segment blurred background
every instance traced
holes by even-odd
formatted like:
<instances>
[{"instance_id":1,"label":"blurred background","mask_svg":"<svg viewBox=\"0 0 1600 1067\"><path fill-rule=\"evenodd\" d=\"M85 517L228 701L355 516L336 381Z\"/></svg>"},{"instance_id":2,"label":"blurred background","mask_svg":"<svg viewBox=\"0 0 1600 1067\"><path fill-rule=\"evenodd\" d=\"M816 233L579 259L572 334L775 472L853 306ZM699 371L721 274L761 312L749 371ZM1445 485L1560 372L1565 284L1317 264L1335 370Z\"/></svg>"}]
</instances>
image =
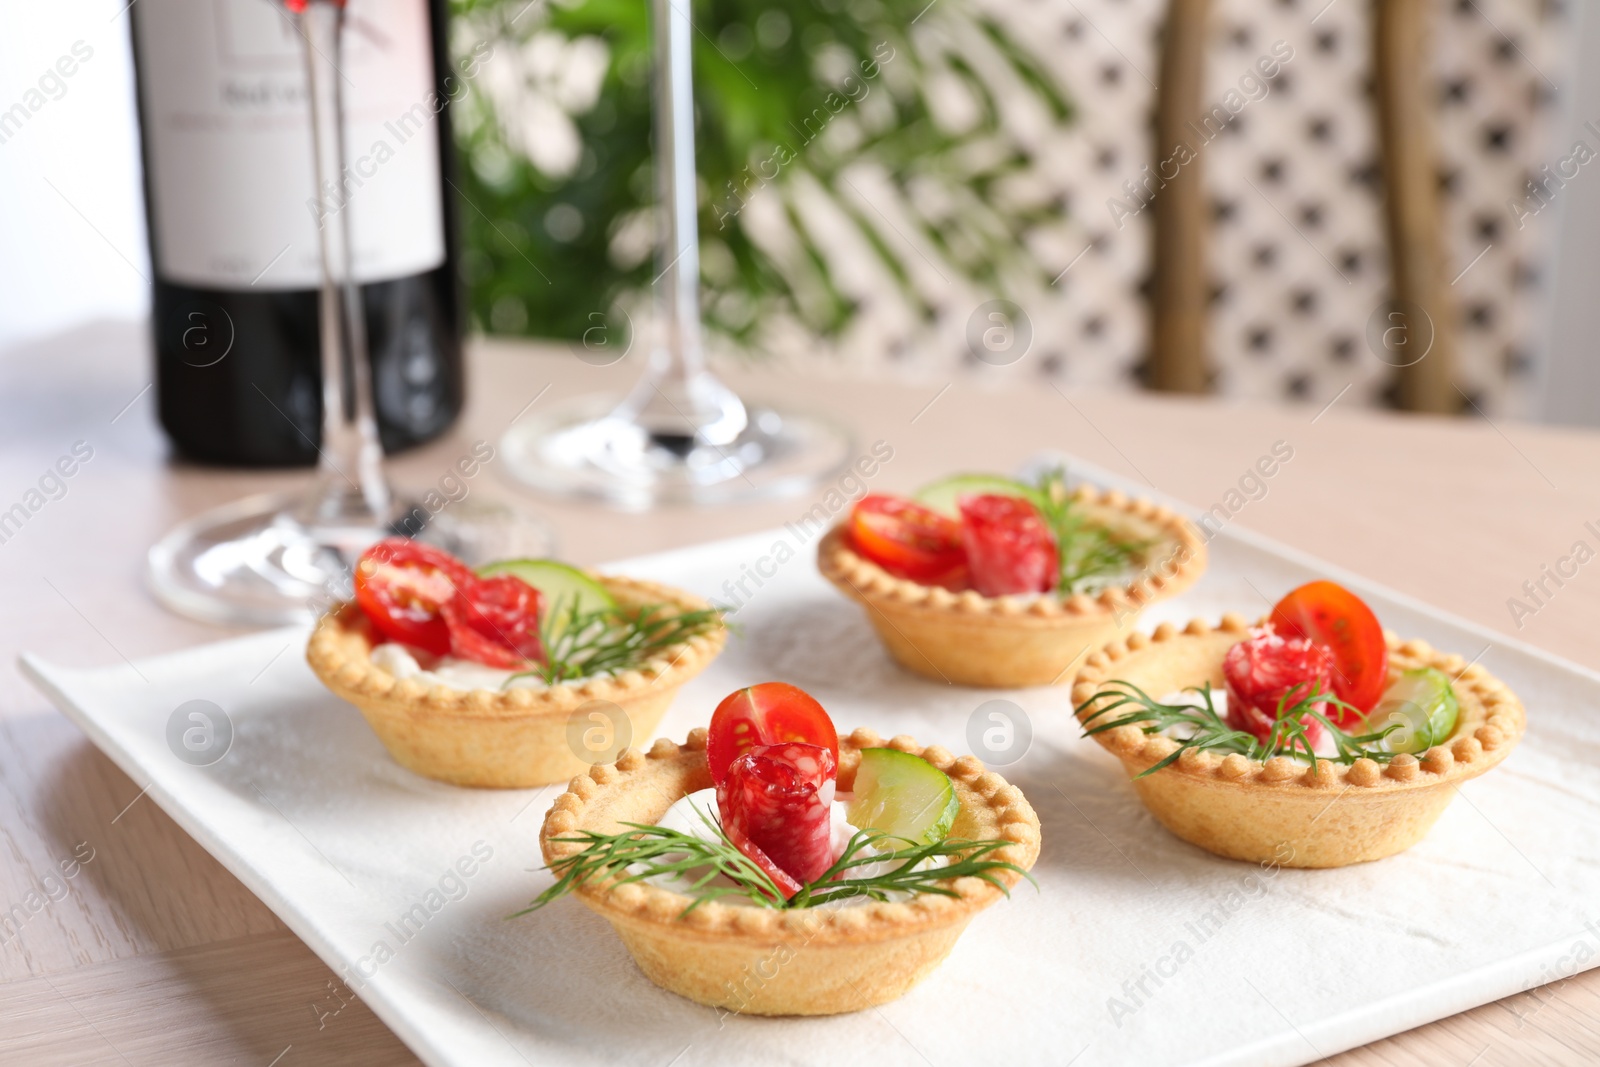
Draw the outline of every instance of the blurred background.
<instances>
[{"instance_id":1,"label":"blurred background","mask_svg":"<svg viewBox=\"0 0 1600 1067\"><path fill-rule=\"evenodd\" d=\"M721 358L789 361L824 372L924 379L1005 374L1073 386L1184 389L1261 402L1350 402L1533 420L1600 423L1600 374L1588 353L1597 323L1591 297L1600 270L1600 87L1576 57L1600 47L1600 28L1561 0L1438 0L1383 5L1421 12L1427 48L1385 71L1372 6L1357 0L1213 0L1194 23L1195 0L697 0L695 68L703 301L711 349ZM648 15L640 0L450 0L446 49L462 81L449 113L457 156L451 184L470 331L573 341L595 326L646 318L653 254ZM0 126L0 359L28 352L28 342L102 320L147 316L151 282L126 0L50 5L4 0L6 33L0 40L0 116L78 41L93 53L26 121ZM1430 333L1447 376L1407 394L1385 333L1399 272L1431 257ZM1426 135L1424 210L1399 221L1385 211L1384 122L1406 137L1420 115ZM1187 312L1155 268L1180 268L1188 232L1203 234ZM1192 163L1156 146L1156 130L1193 128ZM1196 174L1188 199L1164 209L1156 187ZM988 330L1000 330L1017 359L986 359ZM1163 99L1157 84L1199 86L1189 99ZM1420 227L1427 248L1395 257ZM1190 346L1161 340L1160 317Z\"/></svg>"}]
</instances>

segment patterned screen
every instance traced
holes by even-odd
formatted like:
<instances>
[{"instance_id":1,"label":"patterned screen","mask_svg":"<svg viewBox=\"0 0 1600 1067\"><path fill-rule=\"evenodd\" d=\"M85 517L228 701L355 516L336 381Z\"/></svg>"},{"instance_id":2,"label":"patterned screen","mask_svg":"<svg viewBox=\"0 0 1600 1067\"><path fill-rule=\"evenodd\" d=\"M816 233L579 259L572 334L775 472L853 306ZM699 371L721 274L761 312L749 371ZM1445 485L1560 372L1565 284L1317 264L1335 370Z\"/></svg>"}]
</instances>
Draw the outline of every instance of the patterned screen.
<instances>
[{"instance_id":1,"label":"patterned screen","mask_svg":"<svg viewBox=\"0 0 1600 1067\"><path fill-rule=\"evenodd\" d=\"M1222 132L1196 142L1211 211L1209 348L1219 393L1236 398L1327 402L1350 386L1346 402L1385 403L1391 372L1368 348L1367 323L1387 295L1388 271L1371 81L1371 8L1360 0L1213 0L1207 55L1208 105L1232 114ZM1164 4L1133 0L987 0L991 9L1045 56L1078 107L1072 126L1040 135L1020 121L1006 132L1033 152L1035 172L1008 194L1059 204L1057 223L1017 237L1057 281L1001 293L1022 309L1032 330L1027 355L1003 372L1040 375L1073 385L1135 388L1147 346L1152 211L1146 208L1158 46ZM1600 134L1581 151L1549 143L1565 69L1567 16L1561 8L1534 0L1436 0L1433 79L1451 292L1458 318L1457 385L1487 415L1526 415L1542 316L1548 247L1562 175L1582 174L1588 148L1600 153ZM999 374L970 352L971 319L991 293L947 293L938 320L922 334L891 310L869 304L839 353L855 366L946 374L959 365L977 373ZM1534 179L1544 181L1542 200L1529 192Z\"/></svg>"}]
</instances>

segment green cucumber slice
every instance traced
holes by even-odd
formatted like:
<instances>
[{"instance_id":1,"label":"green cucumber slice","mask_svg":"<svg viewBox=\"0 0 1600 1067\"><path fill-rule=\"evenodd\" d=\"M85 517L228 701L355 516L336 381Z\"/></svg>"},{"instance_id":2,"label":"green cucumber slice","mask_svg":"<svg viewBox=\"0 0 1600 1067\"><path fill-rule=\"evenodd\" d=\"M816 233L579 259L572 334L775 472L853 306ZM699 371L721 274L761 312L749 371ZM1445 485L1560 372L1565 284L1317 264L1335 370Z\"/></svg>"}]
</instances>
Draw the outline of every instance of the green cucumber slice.
<instances>
[{"instance_id":1,"label":"green cucumber slice","mask_svg":"<svg viewBox=\"0 0 1600 1067\"><path fill-rule=\"evenodd\" d=\"M1386 689L1380 701L1367 717L1364 732L1377 733L1393 725L1400 726L1385 739L1384 745L1390 752L1418 754L1445 741L1456 727L1460 708L1448 675L1434 667L1406 671Z\"/></svg>"},{"instance_id":2,"label":"green cucumber slice","mask_svg":"<svg viewBox=\"0 0 1600 1067\"><path fill-rule=\"evenodd\" d=\"M853 798L847 810L848 822L858 829L874 829L924 844L936 844L947 836L960 809L952 782L946 774L919 756L889 748L871 748L862 751L853 789Z\"/></svg>"},{"instance_id":3,"label":"green cucumber slice","mask_svg":"<svg viewBox=\"0 0 1600 1067\"><path fill-rule=\"evenodd\" d=\"M508 574L517 577L540 591L543 597L542 610L558 612L552 618L552 628L556 633L562 629L561 621L572 612L574 601L580 614L616 609L616 599L597 581L581 570L558 561L539 559L519 559L492 563L479 568L477 573L484 577Z\"/></svg>"},{"instance_id":4,"label":"green cucumber slice","mask_svg":"<svg viewBox=\"0 0 1600 1067\"><path fill-rule=\"evenodd\" d=\"M958 474L941 479L919 489L913 496L916 501L931 509L953 517L959 517L958 499L967 495L1002 495L1023 497L1038 506L1043 502L1040 493L1035 487L1016 480L996 475L980 474Z\"/></svg>"}]
</instances>

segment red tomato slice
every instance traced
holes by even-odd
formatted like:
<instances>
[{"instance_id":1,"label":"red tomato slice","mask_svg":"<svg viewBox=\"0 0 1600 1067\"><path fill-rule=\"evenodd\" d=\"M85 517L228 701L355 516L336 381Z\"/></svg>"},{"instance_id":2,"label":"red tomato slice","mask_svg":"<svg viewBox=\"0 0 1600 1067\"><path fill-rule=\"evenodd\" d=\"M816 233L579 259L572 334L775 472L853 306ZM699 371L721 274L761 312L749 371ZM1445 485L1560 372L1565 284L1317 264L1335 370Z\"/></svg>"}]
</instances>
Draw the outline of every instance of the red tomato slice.
<instances>
[{"instance_id":1,"label":"red tomato slice","mask_svg":"<svg viewBox=\"0 0 1600 1067\"><path fill-rule=\"evenodd\" d=\"M358 560L353 578L357 602L378 632L388 639L443 656L451 650L450 630L441 615L442 606L452 601L461 587L472 585L477 579L466 566L445 552L404 538L388 538L370 547Z\"/></svg>"},{"instance_id":2,"label":"red tomato slice","mask_svg":"<svg viewBox=\"0 0 1600 1067\"><path fill-rule=\"evenodd\" d=\"M780 682L769 682L741 689L729 695L715 709L709 726L706 751L708 767L713 783L720 786L731 764L740 754L757 746L799 742L820 746L829 751L836 767L840 755L835 727L827 713L815 699L798 687Z\"/></svg>"},{"instance_id":3,"label":"red tomato slice","mask_svg":"<svg viewBox=\"0 0 1600 1067\"><path fill-rule=\"evenodd\" d=\"M1054 588L1059 578L1059 557L1054 535L1036 507L1019 496L987 495L963 496L958 503L963 518L962 531L971 583L978 592L986 596L1044 592Z\"/></svg>"},{"instance_id":4,"label":"red tomato slice","mask_svg":"<svg viewBox=\"0 0 1600 1067\"><path fill-rule=\"evenodd\" d=\"M1306 638L1331 650L1334 662L1333 687L1336 697L1358 708L1358 714L1335 708L1329 718L1342 727L1371 711L1378 703L1387 685L1388 652L1381 625L1371 609L1356 595L1332 581L1313 581L1290 592L1274 608L1270 620L1280 634Z\"/></svg>"},{"instance_id":5,"label":"red tomato slice","mask_svg":"<svg viewBox=\"0 0 1600 1067\"><path fill-rule=\"evenodd\" d=\"M783 881L775 878L787 897L824 874L834 862L831 808L835 793L837 761L832 750L815 744L793 743L757 746L735 757L717 788L719 814L728 839L771 874L769 863L797 883L793 891Z\"/></svg>"},{"instance_id":6,"label":"red tomato slice","mask_svg":"<svg viewBox=\"0 0 1600 1067\"><path fill-rule=\"evenodd\" d=\"M529 660L543 660L538 624L541 600L538 590L513 575L498 575L490 578L479 578L459 589L456 597L443 606L441 613L449 633L452 655L495 667L513 669L524 666Z\"/></svg>"},{"instance_id":7,"label":"red tomato slice","mask_svg":"<svg viewBox=\"0 0 1600 1067\"><path fill-rule=\"evenodd\" d=\"M960 522L908 500L883 494L868 494L853 507L849 527L851 541L858 552L895 576L924 584L953 585L961 580L966 557Z\"/></svg>"},{"instance_id":8,"label":"red tomato slice","mask_svg":"<svg viewBox=\"0 0 1600 1067\"><path fill-rule=\"evenodd\" d=\"M1266 627L1230 648L1224 658L1223 669L1229 701L1226 718L1230 726L1265 740L1277 721L1280 704L1288 708L1317 691L1327 694L1333 691L1333 656L1328 649L1302 638L1290 638ZM1308 715L1300 717L1310 743L1314 746L1323 734L1323 724ZM1314 706L1317 712L1328 716L1329 706L1325 703Z\"/></svg>"}]
</instances>

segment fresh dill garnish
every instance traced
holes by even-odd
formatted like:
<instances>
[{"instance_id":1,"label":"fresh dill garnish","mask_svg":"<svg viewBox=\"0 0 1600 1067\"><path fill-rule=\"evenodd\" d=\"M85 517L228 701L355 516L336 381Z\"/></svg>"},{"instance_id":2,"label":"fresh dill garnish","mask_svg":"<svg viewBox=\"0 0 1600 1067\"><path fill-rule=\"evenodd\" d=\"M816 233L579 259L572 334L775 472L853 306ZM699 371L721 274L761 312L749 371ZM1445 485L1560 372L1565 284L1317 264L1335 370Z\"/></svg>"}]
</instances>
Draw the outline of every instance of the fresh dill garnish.
<instances>
[{"instance_id":1,"label":"fresh dill garnish","mask_svg":"<svg viewBox=\"0 0 1600 1067\"><path fill-rule=\"evenodd\" d=\"M513 918L537 910L594 879L604 878L639 864L641 868L618 879L619 886L663 875L685 877L700 872L688 885L693 900L684 914L705 902L727 896L740 896L766 907L783 907L785 897L768 874L728 841L718 824L696 806L694 813L717 833L713 842L663 826L623 822L628 829L608 836L587 830L576 831L578 836L554 838L554 842L584 844L584 849L547 866L559 879ZM734 885L711 885L718 874L728 877Z\"/></svg>"},{"instance_id":2,"label":"fresh dill garnish","mask_svg":"<svg viewBox=\"0 0 1600 1067\"><path fill-rule=\"evenodd\" d=\"M671 604L600 608L583 612L576 597L559 597L539 619L539 635L546 660L511 676L503 686L520 677L538 677L549 686L580 677L611 675L642 667L665 650L698 636L728 626L719 607L684 611Z\"/></svg>"},{"instance_id":3,"label":"fresh dill garnish","mask_svg":"<svg viewBox=\"0 0 1600 1067\"><path fill-rule=\"evenodd\" d=\"M590 881L627 872L615 884L635 883L663 875L691 879L684 888L693 899L681 915L708 901L733 895L765 908L787 910L815 907L860 896L884 902L891 893L927 893L955 897L960 894L945 883L961 877L977 877L1009 895L1009 889L995 874L1005 869L1033 881L1031 874L1019 866L989 856L1014 842L1003 840L947 840L934 844L918 843L874 829L857 830L834 865L787 901L769 875L729 841L718 821L695 806L695 814L714 832L711 840L661 826L624 822L625 830L610 835L584 830L552 841L584 845L582 850L548 865L558 879L517 916L539 909ZM847 873L863 866L883 864L888 869L855 877ZM936 857L951 857L946 865L918 869L922 863ZM720 874L734 884L712 884ZM903 843L905 847L885 847L888 842Z\"/></svg>"},{"instance_id":4,"label":"fresh dill garnish","mask_svg":"<svg viewBox=\"0 0 1600 1067\"><path fill-rule=\"evenodd\" d=\"M1128 681L1114 680L1075 709L1082 718L1084 736L1091 736L1127 725L1139 726L1145 734L1165 734L1179 744L1175 751L1136 777L1152 774L1175 762L1188 749L1237 753L1261 762L1281 754L1308 762L1321 760L1348 765L1363 757L1387 764L1396 754L1381 746L1390 733L1403 728L1395 723L1376 733L1350 734L1333 723L1318 706L1333 705L1359 714L1359 710L1309 682L1293 687L1279 699L1273 724L1264 740L1229 726L1215 708L1210 683L1183 690L1199 695L1200 704L1162 704ZM1324 726L1335 744L1335 755L1316 755L1303 720L1308 718Z\"/></svg>"},{"instance_id":5,"label":"fresh dill garnish","mask_svg":"<svg viewBox=\"0 0 1600 1067\"><path fill-rule=\"evenodd\" d=\"M1060 568L1056 592L1063 596L1097 591L1125 576L1141 559L1154 542L1127 537L1092 519L1072 496L1067 484L1065 469L1057 467L1040 475L1033 501L1051 529L1057 542Z\"/></svg>"},{"instance_id":6,"label":"fresh dill garnish","mask_svg":"<svg viewBox=\"0 0 1600 1067\"><path fill-rule=\"evenodd\" d=\"M1010 870L1033 882L1032 876L1019 866L987 857L1013 843L1002 839L966 840L946 839L937 843L921 843L874 829L857 830L831 868L788 901L788 908L810 907L862 896L879 901L888 900L891 892L936 894L955 898L961 895L944 882L962 877L977 877L1009 895L1009 888L994 875L997 870ZM857 877L846 873L861 866L887 864L893 867L880 873ZM950 863L920 869L922 862L938 857L951 857Z\"/></svg>"}]
</instances>

